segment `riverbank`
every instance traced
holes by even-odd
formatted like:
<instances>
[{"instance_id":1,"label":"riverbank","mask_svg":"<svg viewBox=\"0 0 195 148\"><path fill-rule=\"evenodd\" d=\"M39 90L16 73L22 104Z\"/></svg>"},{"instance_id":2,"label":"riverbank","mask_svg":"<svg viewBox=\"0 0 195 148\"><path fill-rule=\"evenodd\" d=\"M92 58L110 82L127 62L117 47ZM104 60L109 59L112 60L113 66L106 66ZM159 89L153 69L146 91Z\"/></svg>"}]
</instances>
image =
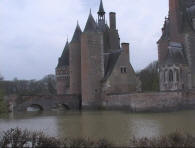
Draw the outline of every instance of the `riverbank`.
<instances>
[{"instance_id":1,"label":"riverbank","mask_svg":"<svg viewBox=\"0 0 195 148\"><path fill-rule=\"evenodd\" d=\"M117 145L117 146L105 139L93 140L82 138L76 138L78 139L70 138L61 139L54 137L50 137L45 134L42 132L34 132L26 130L22 130L18 128L14 129L11 129L2 133L0 133L1 137L0 138L0 147L7 147L22 148L27 147L31 148L40 147L48 147L63 148L61 147L68 148L82 148L86 147L101 148L123 147L145 147L149 148L158 147L181 147L185 148L191 147L195 147L195 137L192 136L188 134L183 134L179 132L175 132L170 134L166 136L159 137L148 139L150 138L142 138L140 139L132 137L133 138L129 138L129 144L127 145Z\"/></svg>"}]
</instances>

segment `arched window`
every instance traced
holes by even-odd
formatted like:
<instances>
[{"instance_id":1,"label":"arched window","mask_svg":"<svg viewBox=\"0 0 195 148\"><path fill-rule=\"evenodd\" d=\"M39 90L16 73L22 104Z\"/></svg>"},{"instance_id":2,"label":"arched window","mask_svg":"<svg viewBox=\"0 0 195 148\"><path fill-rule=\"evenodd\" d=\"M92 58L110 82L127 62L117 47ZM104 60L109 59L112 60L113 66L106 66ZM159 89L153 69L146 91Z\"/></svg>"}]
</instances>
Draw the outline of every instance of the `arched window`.
<instances>
[{"instance_id":1,"label":"arched window","mask_svg":"<svg viewBox=\"0 0 195 148\"><path fill-rule=\"evenodd\" d=\"M179 70L176 69L175 71L176 75L176 81L179 81Z\"/></svg>"},{"instance_id":2,"label":"arched window","mask_svg":"<svg viewBox=\"0 0 195 148\"><path fill-rule=\"evenodd\" d=\"M165 83L166 81L166 72L164 70L163 75L163 79Z\"/></svg>"},{"instance_id":3,"label":"arched window","mask_svg":"<svg viewBox=\"0 0 195 148\"><path fill-rule=\"evenodd\" d=\"M171 69L169 72L169 81L172 82L173 80L173 71Z\"/></svg>"}]
</instances>

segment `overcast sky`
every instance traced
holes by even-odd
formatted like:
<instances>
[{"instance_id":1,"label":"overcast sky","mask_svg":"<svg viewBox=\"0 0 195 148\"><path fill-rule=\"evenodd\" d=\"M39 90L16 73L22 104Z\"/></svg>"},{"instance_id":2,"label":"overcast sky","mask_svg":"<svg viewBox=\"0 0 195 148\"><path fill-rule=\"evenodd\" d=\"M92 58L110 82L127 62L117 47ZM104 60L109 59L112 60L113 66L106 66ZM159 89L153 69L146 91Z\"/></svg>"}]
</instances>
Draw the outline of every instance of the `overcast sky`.
<instances>
[{"instance_id":1,"label":"overcast sky","mask_svg":"<svg viewBox=\"0 0 195 148\"><path fill-rule=\"evenodd\" d=\"M97 11L99 7L99 0L0 0L0 73L7 79L11 80L16 77L20 79L39 79L48 74L54 74L58 59L61 54L67 38L71 40L78 19L81 29L83 29L88 18L90 7L92 11L95 20L97 17ZM143 68L153 61L157 59L157 47L156 43L161 34L161 30L165 16L168 14L168 0L103 0L104 6L106 13L107 20L109 23L108 14L112 11L117 13L117 27L119 31L121 42L130 42L130 60L135 70L137 71Z\"/></svg>"}]
</instances>

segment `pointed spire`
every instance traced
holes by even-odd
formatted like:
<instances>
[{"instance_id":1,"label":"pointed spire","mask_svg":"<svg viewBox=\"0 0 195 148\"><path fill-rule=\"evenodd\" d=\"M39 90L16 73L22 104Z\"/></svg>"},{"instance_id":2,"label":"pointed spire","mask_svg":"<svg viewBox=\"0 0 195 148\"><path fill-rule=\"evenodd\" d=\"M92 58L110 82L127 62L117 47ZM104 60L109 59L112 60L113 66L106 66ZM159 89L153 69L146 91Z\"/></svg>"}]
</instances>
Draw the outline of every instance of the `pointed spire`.
<instances>
[{"instance_id":1,"label":"pointed spire","mask_svg":"<svg viewBox=\"0 0 195 148\"><path fill-rule=\"evenodd\" d=\"M71 42L76 42L80 41L82 32L78 22L78 19L77 21L77 25L72 39Z\"/></svg>"},{"instance_id":2,"label":"pointed spire","mask_svg":"<svg viewBox=\"0 0 195 148\"><path fill-rule=\"evenodd\" d=\"M100 4L98 14L101 16L103 16L105 13L102 0L100 0Z\"/></svg>"},{"instance_id":3,"label":"pointed spire","mask_svg":"<svg viewBox=\"0 0 195 148\"><path fill-rule=\"evenodd\" d=\"M68 37L65 45L64 50L62 54L63 57L65 51L68 50L69 50L69 46Z\"/></svg>"},{"instance_id":4,"label":"pointed spire","mask_svg":"<svg viewBox=\"0 0 195 148\"><path fill-rule=\"evenodd\" d=\"M90 9L90 13L92 16L91 7Z\"/></svg>"},{"instance_id":5,"label":"pointed spire","mask_svg":"<svg viewBox=\"0 0 195 148\"><path fill-rule=\"evenodd\" d=\"M69 64L69 44L68 39L67 39L64 49L60 58L59 59L58 66L56 67L68 66Z\"/></svg>"},{"instance_id":6,"label":"pointed spire","mask_svg":"<svg viewBox=\"0 0 195 148\"><path fill-rule=\"evenodd\" d=\"M97 27L97 25L91 13L91 9L90 8L90 13L85 27L84 32L91 31L96 31Z\"/></svg>"}]
</instances>

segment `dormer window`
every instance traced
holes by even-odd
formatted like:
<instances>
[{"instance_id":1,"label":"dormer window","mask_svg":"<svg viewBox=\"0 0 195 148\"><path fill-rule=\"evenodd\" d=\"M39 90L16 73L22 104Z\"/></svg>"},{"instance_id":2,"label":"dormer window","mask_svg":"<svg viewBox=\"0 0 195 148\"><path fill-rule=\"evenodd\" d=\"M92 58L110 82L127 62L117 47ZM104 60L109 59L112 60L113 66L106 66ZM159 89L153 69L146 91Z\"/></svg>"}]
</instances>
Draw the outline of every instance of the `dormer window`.
<instances>
[{"instance_id":1,"label":"dormer window","mask_svg":"<svg viewBox=\"0 0 195 148\"><path fill-rule=\"evenodd\" d=\"M127 68L125 67L121 67L121 73L127 73Z\"/></svg>"}]
</instances>

